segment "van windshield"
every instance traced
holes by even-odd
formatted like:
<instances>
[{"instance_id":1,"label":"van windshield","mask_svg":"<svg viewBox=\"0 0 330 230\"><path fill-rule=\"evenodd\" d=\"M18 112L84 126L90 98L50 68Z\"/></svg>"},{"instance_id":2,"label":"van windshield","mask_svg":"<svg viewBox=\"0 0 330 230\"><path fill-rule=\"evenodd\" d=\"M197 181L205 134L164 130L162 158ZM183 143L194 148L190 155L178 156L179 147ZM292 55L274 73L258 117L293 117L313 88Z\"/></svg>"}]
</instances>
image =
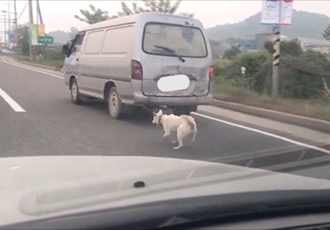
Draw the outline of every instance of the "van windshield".
<instances>
[{"instance_id":1,"label":"van windshield","mask_svg":"<svg viewBox=\"0 0 330 230\"><path fill-rule=\"evenodd\" d=\"M143 43L143 51L149 54L170 56L191 57L207 57L207 49L204 37L201 30L195 27L190 27L178 25L166 24L154 23L150 23L146 25ZM158 47L165 47L168 49L163 49Z\"/></svg>"}]
</instances>

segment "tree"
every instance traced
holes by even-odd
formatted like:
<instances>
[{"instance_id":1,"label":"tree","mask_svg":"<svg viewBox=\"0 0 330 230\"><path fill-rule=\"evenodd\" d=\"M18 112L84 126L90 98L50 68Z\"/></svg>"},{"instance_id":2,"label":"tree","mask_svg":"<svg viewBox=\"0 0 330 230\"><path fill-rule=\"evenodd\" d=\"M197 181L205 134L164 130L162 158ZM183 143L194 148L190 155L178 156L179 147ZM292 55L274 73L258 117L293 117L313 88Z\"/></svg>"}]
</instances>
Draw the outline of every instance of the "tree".
<instances>
[{"instance_id":1,"label":"tree","mask_svg":"<svg viewBox=\"0 0 330 230\"><path fill-rule=\"evenodd\" d=\"M109 17L108 12L109 11L104 11L100 9L93 6L94 5L89 5L90 10L85 10L81 9L80 12L82 16L76 15L74 15L75 18L81 21L85 22L89 24L93 24L110 19L112 17Z\"/></svg>"},{"instance_id":2,"label":"tree","mask_svg":"<svg viewBox=\"0 0 330 230\"><path fill-rule=\"evenodd\" d=\"M329 41L330 41L330 23L326 28L322 34L325 39Z\"/></svg>"},{"instance_id":3,"label":"tree","mask_svg":"<svg viewBox=\"0 0 330 230\"><path fill-rule=\"evenodd\" d=\"M132 3L132 10L127 6L125 2L121 2L122 10L122 12L118 12L117 15L114 15L113 18L118 17L130 15L137 14L142 12L146 12L149 11L143 8L138 6L136 2Z\"/></svg>"},{"instance_id":4,"label":"tree","mask_svg":"<svg viewBox=\"0 0 330 230\"><path fill-rule=\"evenodd\" d=\"M136 2L132 3L132 8L128 7L125 2L121 2L122 11L117 13L117 15L109 16L108 11L104 11L89 4L90 10L79 10L82 16L74 15L74 17L81 21L83 21L89 24L92 24L114 18L130 15L137 14L143 12L158 12L170 14L176 14L180 5L182 0L177 0L173 1L169 0L143 0L144 7L140 7ZM182 12L177 14L179 15L191 17L195 17L193 13L186 12Z\"/></svg>"},{"instance_id":5,"label":"tree","mask_svg":"<svg viewBox=\"0 0 330 230\"><path fill-rule=\"evenodd\" d=\"M223 58L228 59L232 59L236 57L241 51L239 47L241 46L239 45L235 45L237 46L232 46L231 48L226 50L224 53Z\"/></svg>"},{"instance_id":6,"label":"tree","mask_svg":"<svg viewBox=\"0 0 330 230\"><path fill-rule=\"evenodd\" d=\"M29 55L29 26L26 24L22 25L18 25L17 29L13 32L18 35L18 39L17 46L18 46L20 50L23 55Z\"/></svg>"},{"instance_id":7,"label":"tree","mask_svg":"<svg viewBox=\"0 0 330 230\"><path fill-rule=\"evenodd\" d=\"M69 32L68 33L70 37L70 39L74 39L74 38L78 32L78 29L75 27L71 27Z\"/></svg>"},{"instance_id":8,"label":"tree","mask_svg":"<svg viewBox=\"0 0 330 230\"><path fill-rule=\"evenodd\" d=\"M232 46L236 46L241 45L242 41L241 43L241 39L238 39L231 37L228 38L224 41L227 43L232 47Z\"/></svg>"},{"instance_id":9,"label":"tree","mask_svg":"<svg viewBox=\"0 0 330 230\"><path fill-rule=\"evenodd\" d=\"M297 57L304 53L299 43L293 40L291 41L282 41L280 44L280 49L281 55L288 55ZM273 53L273 42L271 41L267 41L266 43L265 41L264 47L269 53Z\"/></svg>"},{"instance_id":10,"label":"tree","mask_svg":"<svg viewBox=\"0 0 330 230\"><path fill-rule=\"evenodd\" d=\"M180 13L179 14L179 15L187 17L194 17L194 13L186 12L182 12Z\"/></svg>"}]
</instances>

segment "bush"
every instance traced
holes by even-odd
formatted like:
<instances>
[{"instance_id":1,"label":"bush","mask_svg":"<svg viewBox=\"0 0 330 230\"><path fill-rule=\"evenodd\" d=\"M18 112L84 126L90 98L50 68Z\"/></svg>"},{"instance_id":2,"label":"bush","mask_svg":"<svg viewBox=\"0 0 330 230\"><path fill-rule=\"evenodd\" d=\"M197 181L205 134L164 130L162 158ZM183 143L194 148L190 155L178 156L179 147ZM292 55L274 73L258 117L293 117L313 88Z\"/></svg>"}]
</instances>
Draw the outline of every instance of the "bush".
<instances>
[{"instance_id":1,"label":"bush","mask_svg":"<svg viewBox=\"0 0 330 230\"><path fill-rule=\"evenodd\" d=\"M279 96L283 98L306 99L313 99L323 97L324 93L322 78L329 84L330 80L330 62L326 56L317 52L308 51L298 56L294 55L285 55L281 57L279 83ZM266 52L257 52L253 53L240 53L232 60L224 60L220 59L215 61L214 63L216 79L218 84L222 84L230 82L231 86L252 91L260 95L271 95L272 81L272 56ZM242 66L246 67L246 72L244 76L242 75L241 70ZM224 91L223 87L217 87L215 88L222 92Z\"/></svg>"},{"instance_id":2,"label":"bush","mask_svg":"<svg viewBox=\"0 0 330 230\"><path fill-rule=\"evenodd\" d=\"M299 56L304 53L299 43L295 41L281 41L280 46L281 55L288 55L295 56ZM273 42L271 41L267 41L266 43L265 41L264 47L268 52L272 54L273 52Z\"/></svg>"},{"instance_id":3,"label":"bush","mask_svg":"<svg viewBox=\"0 0 330 230\"><path fill-rule=\"evenodd\" d=\"M62 62L65 58L64 54L62 52L62 48L61 46L57 46L53 49L50 49L45 52L44 54L44 58L47 60L62 60Z\"/></svg>"},{"instance_id":4,"label":"bush","mask_svg":"<svg viewBox=\"0 0 330 230\"><path fill-rule=\"evenodd\" d=\"M227 60L221 61L216 61L214 67L215 65L215 75L221 78L231 81L234 86L238 87L238 86L253 90L258 93L261 94L263 90L264 86L264 81L265 77L259 74L261 66L266 60L270 58L270 55L267 53L240 53L231 61ZM241 72L241 67L245 66L246 70L244 76Z\"/></svg>"}]
</instances>

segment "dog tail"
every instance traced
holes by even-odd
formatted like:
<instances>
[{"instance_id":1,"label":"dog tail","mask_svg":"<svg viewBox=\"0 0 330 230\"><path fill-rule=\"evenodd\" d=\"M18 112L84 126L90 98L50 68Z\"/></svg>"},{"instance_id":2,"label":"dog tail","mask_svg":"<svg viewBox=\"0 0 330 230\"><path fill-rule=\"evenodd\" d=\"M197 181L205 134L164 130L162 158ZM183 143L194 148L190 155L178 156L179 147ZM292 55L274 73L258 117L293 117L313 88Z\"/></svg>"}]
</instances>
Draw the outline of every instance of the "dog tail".
<instances>
[{"instance_id":1,"label":"dog tail","mask_svg":"<svg viewBox=\"0 0 330 230\"><path fill-rule=\"evenodd\" d=\"M187 122L191 128L195 133L197 130L197 126L195 121L194 118L190 117L192 116L185 115L181 115L181 117L183 117Z\"/></svg>"}]
</instances>

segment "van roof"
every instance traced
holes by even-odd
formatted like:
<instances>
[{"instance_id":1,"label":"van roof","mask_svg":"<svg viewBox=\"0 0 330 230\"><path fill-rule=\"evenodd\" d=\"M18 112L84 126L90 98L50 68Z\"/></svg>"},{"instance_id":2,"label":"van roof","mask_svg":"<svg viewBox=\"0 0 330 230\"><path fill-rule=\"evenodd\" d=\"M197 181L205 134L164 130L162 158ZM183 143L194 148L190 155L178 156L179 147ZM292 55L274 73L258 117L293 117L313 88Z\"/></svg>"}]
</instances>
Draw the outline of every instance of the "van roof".
<instances>
[{"instance_id":1,"label":"van roof","mask_svg":"<svg viewBox=\"0 0 330 230\"><path fill-rule=\"evenodd\" d=\"M133 23L137 21L141 18L151 16L158 16L156 15L162 16L175 17L184 18L188 18L191 20L197 20L189 17L178 15L167 14L163 13L155 12L142 12L144 13L140 13L132 15L124 16L113 19L108 20L93 24L87 26L82 28L80 31L85 31L97 29L107 27L118 25L122 24Z\"/></svg>"}]
</instances>

